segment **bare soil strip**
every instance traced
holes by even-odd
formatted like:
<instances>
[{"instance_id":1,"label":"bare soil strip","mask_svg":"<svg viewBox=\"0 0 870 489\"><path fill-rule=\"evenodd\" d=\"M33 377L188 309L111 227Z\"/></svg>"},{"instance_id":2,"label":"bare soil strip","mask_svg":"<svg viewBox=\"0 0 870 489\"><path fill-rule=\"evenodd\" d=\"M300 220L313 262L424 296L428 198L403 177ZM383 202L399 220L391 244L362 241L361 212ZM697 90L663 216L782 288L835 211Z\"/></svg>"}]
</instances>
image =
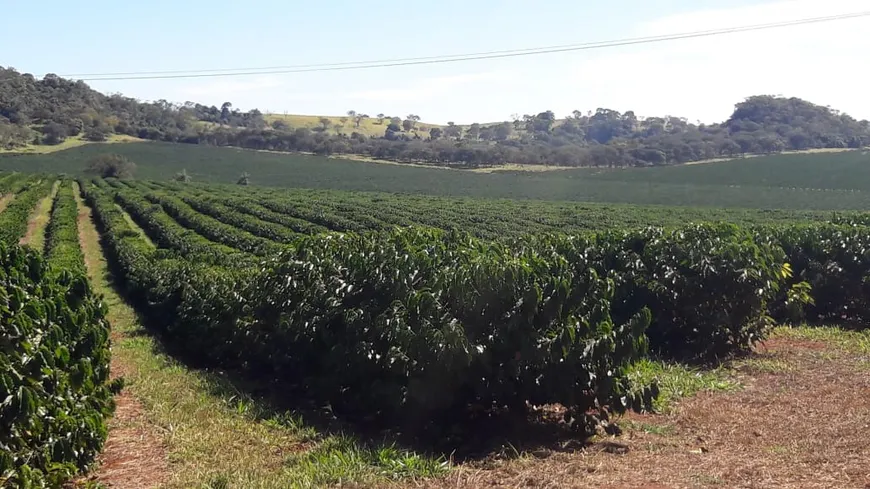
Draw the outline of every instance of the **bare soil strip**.
<instances>
[{"instance_id":1,"label":"bare soil strip","mask_svg":"<svg viewBox=\"0 0 870 489\"><path fill-rule=\"evenodd\" d=\"M103 450L98 459L98 467L89 478L114 488L127 489L156 487L169 480L170 468L166 450L158 427L150 423L144 414L142 405L126 388L116 399L116 411L109 423L109 435ZM78 223L80 242L84 254L89 277L93 283L102 285L99 289L111 290L107 282L105 261L101 259L101 250L98 234L91 217L91 210L81 201L77 185L74 190L79 207ZM130 367L121 362L117 355L112 355L110 367L113 377L124 376ZM109 308L108 319L113 326L112 343L117 343L123 338L115 326L119 320L123 320L116 312L117 308Z\"/></svg>"},{"instance_id":2,"label":"bare soil strip","mask_svg":"<svg viewBox=\"0 0 870 489\"><path fill-rule=\"evenodd\" d=\"M492 488L634 488L653 489L676 488L859 488L870 488L870 355L867 350L850 352L838 345L779 333L759 348L755 356L740 367L739 374L744 389L731 393L704 393L679 403L670 415L631 415L623 422L631 427L620 437L599 440L578 451L536 453L516 460L488 460L473 467L460 467L441 480L420 482L413 487Z\"/></svg>"}]
</instances>

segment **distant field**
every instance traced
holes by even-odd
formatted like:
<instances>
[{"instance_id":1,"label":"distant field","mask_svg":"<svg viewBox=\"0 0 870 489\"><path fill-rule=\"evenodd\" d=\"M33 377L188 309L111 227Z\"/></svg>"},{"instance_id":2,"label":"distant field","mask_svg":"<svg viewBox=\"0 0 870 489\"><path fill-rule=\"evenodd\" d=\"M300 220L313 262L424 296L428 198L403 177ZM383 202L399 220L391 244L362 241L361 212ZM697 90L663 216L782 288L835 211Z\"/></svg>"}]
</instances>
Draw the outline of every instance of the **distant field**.
<instances>
[{"instance_id":1,"label":"distant field","mask_svg":"<svg viewBox=\"0 0 870 489\"><path fill-rule=\"evenodd\" d=\"M193 191L225 202L232 198L244 199L266 205L270 202L279 202L292 207L297 217L337 231L356 231L388 228L394 226L422 225L446 229L457 228L485 239L494 239L552 232L583 232L656 226L672 227L692 222L725 221L738 224L778 224L829 220L834 215L829 211L738 209L589 203L408 195L378 192L359 192L328 190L247 188L231 185L197 184L188 185L167 184L165 188L175 191ZM135 188L148 189L148 184L133 182Z\"/></svg>"},{"instance_id":2,"label":"distant field","mask_svg":"<svg viewBox=\"0 0 870 489\"><path fill-rule=\"evenodd\" d=\"M775 155L726 161L713 164L686 165L658 168L640 168L608 171L595 176L599 179L638 182L726 185L797 189L844 190L870 190L870 154L866 151L850 151L838 153L823 152Z\"/></svg>"},{"instance_id":3,"label":"distant field","mask_svg":"<svg viewBox=\"0 0 870 489\"><path fill-rule=\"evenodd\" d=\"M464 171L382 164L295 154L270 153L230 148L148 142L117 145L87 145L43 155L0 155L0 170L78 174L84 170L89 159L100 153L113 152L125 155L139 165L135 176L140 179L167 180L184 168L196 182L234 183L243 172L249 172L252 185L322 189L390 192L447 196L616 203L648 205L723 207L728 208L816 210L870 210L870 154L858 152L768 156L712 164L658 168L611 170L593 168L548 172L502 171L487 174Z\"/></svg>"},{"instance_id":4,"label":"distant field","mask_svg":"<svg viewBox=\"0 0 870 489\"><path fill-rule=\"evenodd\" d=\"M273 121L282 120L292 128L305 128L312 129L322 127L320 119L324 117L330 120L330 125L326 132L330 134L343 133L349 135L354 132L358 132L366 136L383 136L386 129L389 124L389 119L384 120L381 124L375 116L360 121L360 126L356 128L356 123L349 116L333 116L265 114L264 118L270 125ZM432 127L442 127L437 125L420 122L416 124L416 131L425 137Z\"/></svg>"}]
</instances>

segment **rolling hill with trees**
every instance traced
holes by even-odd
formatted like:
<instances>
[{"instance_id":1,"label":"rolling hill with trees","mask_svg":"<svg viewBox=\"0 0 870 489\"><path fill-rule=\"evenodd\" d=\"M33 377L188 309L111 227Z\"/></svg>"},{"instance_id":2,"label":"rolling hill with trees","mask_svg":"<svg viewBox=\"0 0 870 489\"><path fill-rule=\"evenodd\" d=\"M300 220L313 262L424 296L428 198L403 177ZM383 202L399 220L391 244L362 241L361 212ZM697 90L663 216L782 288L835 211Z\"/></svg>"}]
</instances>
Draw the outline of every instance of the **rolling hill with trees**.
<instances>
[{"instance_id":1,"label":"rolling hill with trees","mask_svg":"<svg viewBox=\"0 0 870 489\"><path fill-rule=\"evenodd\" d=\"M240 111L227 102L218 107L186 102L180 105L163 100L144 102L117 94L107 95L94 90L82 81L69 80L50 74L41 79L0 66L0 148L13 150L31 145L57 145L72 137L99 143L117 134L167 142L238 147L261 150L314 153L323 155L352 154L400 162L415 162L464 167L496 166L511 163L573 167L664 166L714 158L818 148L859 148L870 144L870 121L859 121L836 110L799 99L764 95L751 97L737 104L731 118L719 124L694 124L677 117L639 117L633 111L623 112L602 108L588 112L576 111L561 120L551 110L515 118L511 121L483 124L435 126L421 123L419 116L412 114L402 118L379 114L374 116L348 111L347 116L310 118L266 116L258 110Z\"/></svg>"}]
</instances>

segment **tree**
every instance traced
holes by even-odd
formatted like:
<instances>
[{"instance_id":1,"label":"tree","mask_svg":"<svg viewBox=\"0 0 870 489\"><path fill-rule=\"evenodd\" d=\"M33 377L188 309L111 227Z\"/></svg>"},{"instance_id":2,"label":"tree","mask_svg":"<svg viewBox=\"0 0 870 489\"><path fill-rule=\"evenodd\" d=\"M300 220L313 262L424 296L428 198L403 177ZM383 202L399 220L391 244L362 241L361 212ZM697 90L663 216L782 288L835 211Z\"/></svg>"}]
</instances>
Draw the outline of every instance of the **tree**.
<instances>
[{"instance_id":1,"label":"tree","mask_svg":"<svg viewBox=\"0 0 870 489\"><path fill-rule=\"evenodd\" d=\"M719 148L720 154L729 156L730 157L741 152L742 150L741 145L734 141L735 140L727 139L721 143Z\"/></svg>"},{"instance_id":2,"label":"tree","mask_svg":"<svg viewBox=\"0 0 870 489\"><path fill-rule=\"evenodd\" d=\"M385 114L381 113L380 113L378 115L377 113L378 124L382 126L386 117Z\"/></svg>"},{"instance_id":3,"label":"tree","mask_svg":"<svg viewBox=\"0 0 870 489\"><path fill-rule=\"evenodd\" d=\"M225 123L229 121L230 116L232 107L232 103L228 102L222 103L220 115L221 121Z\"/></svg>"},{"instance_id":4,"label":"tree","mask_svg":"<svg viewBox=\"0 0 870 489\"><path fill-rule=\"evenodd\" d=\"M184 169L180 172L176 173L175 178L174 176L174 181L181 183L189 183L193 180L192 179L186 171L186 169Z\"/></svg>"},{"instance_id":5,"label":"tree","mask_svg":"<svg viewBox=\"0 0 870 489\"><path fill-rule=\"evenodd\" d=\"M355 118L357 116L357 112L354 110L350 110L346 112L347 116L351 118Z\"/></svg>"},{"instance_id":6,"label":"tree","mask_svg":"<svg viewBox=\"0 0 870 489\"><path fill-rule=\"evenodd\" d=\"M89 164L85 170L88 173L97 175L103 178L115 178L122 179L131 178L136 168L135 163L121 155L108 153L100 154L89 160Z\"/></svg>"},{"instance_id":7,"label":"tree","mask_svg":"<svg viewBox=\"0 0 870 489\"><path fill-rule=\"evenodd\" d=\"M481 127L479 123L472 123L467 132L468 136L475 140L479 139L481 131Z\"/></svg>"},{"instance_id":8,"label":"tree","mask_svg":"<svg viewBox=\"0 0 870 489\"><path fill-rule=\"evenodd\" d=\"M328 128L332 123L330 119L325 117L321 117L319 120L319 124L320 123L322 127L322 131L326 131Z\"/></svg>"},{"instance_id":9,"label":"tree","mask_svg":"<svg viewBox=\"0 0 870 489\"><path fill-rule=\"evenodd\" d=\"M410 131L412 129L416 127L416 123L422 119L417 115L409 114L403 122L403 126L404 126L406 131Z\"/></svg>"},{"instance_id":10,"label":"tree","mask_svg":"<svg viewBox=\"0 0 870 489\"><path fill-rule=\"evenodd\" d=\"M43 142L49 145L55 145L64 141L67 136L67 129L64 125L54 122L50 122L43 127L42 131L44 135Z\"/></svg>"},{"instance_id":11,"label":"tree","mask_svg":"<svg viewBox=\"0 0 870 489\"><path fill-rule=\"evenodd\" d=\"M516 130L520 130L523 126L524 123L523 118L521 118L519 114L515 113L511 115L512 122L513 120L513 125Z\"/></svg>"},{"instance_id":12,"label":"tree","mask_svg":"<svg viewBox=\"0 0 870 489\"><path fill-rule=\"evenodd\" d=\"M244 186L248 186L250 183L250 176L248 172L243 172L237 182L238 185Z\"/></svg>"},{"instance_id":13,"label":"tree","mask_svg":"<svg viewBox=\"0 0 870 489\"><path fill-rule=\"evenodd\" d=\"M496 140L503 141L509 139L513 132L514 126L509 122L504 122L496 127L495 125L494 132L494 137Z\"/></svg>"},{"instance_id":14,"label":"tree","mask_svg":"<svg viewBox=\"0 0 870 489\"><path fill-rule=\"evenodd\" d=\"M400 139L401 128L397 124L391 123L386 129L384 134L384 138L389 141L394 141Z\"/></svg>"},{"instance_id":15,"label":"tree","mask_svg":"<svg viewBox=\"0 0 870 489\"><path fill-rule=\"evenodd\" d=\"M369 115L365 114L358 114L355 118L356 129L357 128L359 128L362 121L363 120L369 118Z\"/></svg>"},{"instance_id":16,"label":"tree","mask_svg":"<svg viewBox=\"0 0 870 489\"><path fill-rule=\"evenodd\" d=\"M273 129L278 130L285 131L289 129L289 125L284 121L279 119L272 122L271 126Z\"/></svg>"},{"instance_id":17,"label":"tree","mask_svg":"<svg viewBox=\"0 0 870 489\"><path fill-rule=\"evenodd\" d=\"M442 136L443 132L441 128L437 127L434 127L429 130L431 140L436 140L440 138Z\"/></svg>"},{"instance_id":18,"label":"tree","mask_svg":"<svg viewBox=\"0 0 870 489\"><path fill-rule=\"evenodd\" d=\"M87 128L84 132L84 139L94 142L103 142L107 140L107 135L105 129L101 126L93 126Z\"/></svg>"},{"instance_id":19,"label":"tree","mask_svg":"<svg viewBox=\"0 0 870 489\"><path fill-rule=\"evenodd\" d=\"M451 138L460 139L462 135L462 127L457 125L453 122L448 122L448 126L444 130L444 135Z\"/></svg>"}]
</instances>

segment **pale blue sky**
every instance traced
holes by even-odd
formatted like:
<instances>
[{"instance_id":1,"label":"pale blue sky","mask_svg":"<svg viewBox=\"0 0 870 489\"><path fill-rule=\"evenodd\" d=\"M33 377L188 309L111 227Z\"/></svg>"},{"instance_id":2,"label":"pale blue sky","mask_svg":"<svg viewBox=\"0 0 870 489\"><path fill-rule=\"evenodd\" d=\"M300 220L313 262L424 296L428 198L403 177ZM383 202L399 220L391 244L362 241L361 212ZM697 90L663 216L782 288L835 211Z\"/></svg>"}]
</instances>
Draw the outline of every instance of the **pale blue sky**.
<instances>
[{"instance_id":1,"label":"pale blue sky","mask_svg":"<svg viewBox=\"0 0 870 489\"><path fill-rule=\"evenodd\" d=\"M285 1L161 0L147 2L28 0L3 0L4 21L0 36L0 64L37 75L137 71L257 67L414 57L521 48L685 32L868 10L868 0L639 0L586 1L576 0L444 0L424 2ZM602 107L635 111L640 115L675 115L712 122L726 117L741 98L761 92L797 96L841 109L861 118L870 118L870 97L866 96L870 17L833 23L668 43L518 58L354 71L201 79L88 82L95 88L148 100L194 101L218 105L227 99L242 109L311 114L341 114L351 109L372 114L420 114L425 121L466 123L509 119L509 115L553 110L559 115Z\"/></svg>"}]
</instances>

